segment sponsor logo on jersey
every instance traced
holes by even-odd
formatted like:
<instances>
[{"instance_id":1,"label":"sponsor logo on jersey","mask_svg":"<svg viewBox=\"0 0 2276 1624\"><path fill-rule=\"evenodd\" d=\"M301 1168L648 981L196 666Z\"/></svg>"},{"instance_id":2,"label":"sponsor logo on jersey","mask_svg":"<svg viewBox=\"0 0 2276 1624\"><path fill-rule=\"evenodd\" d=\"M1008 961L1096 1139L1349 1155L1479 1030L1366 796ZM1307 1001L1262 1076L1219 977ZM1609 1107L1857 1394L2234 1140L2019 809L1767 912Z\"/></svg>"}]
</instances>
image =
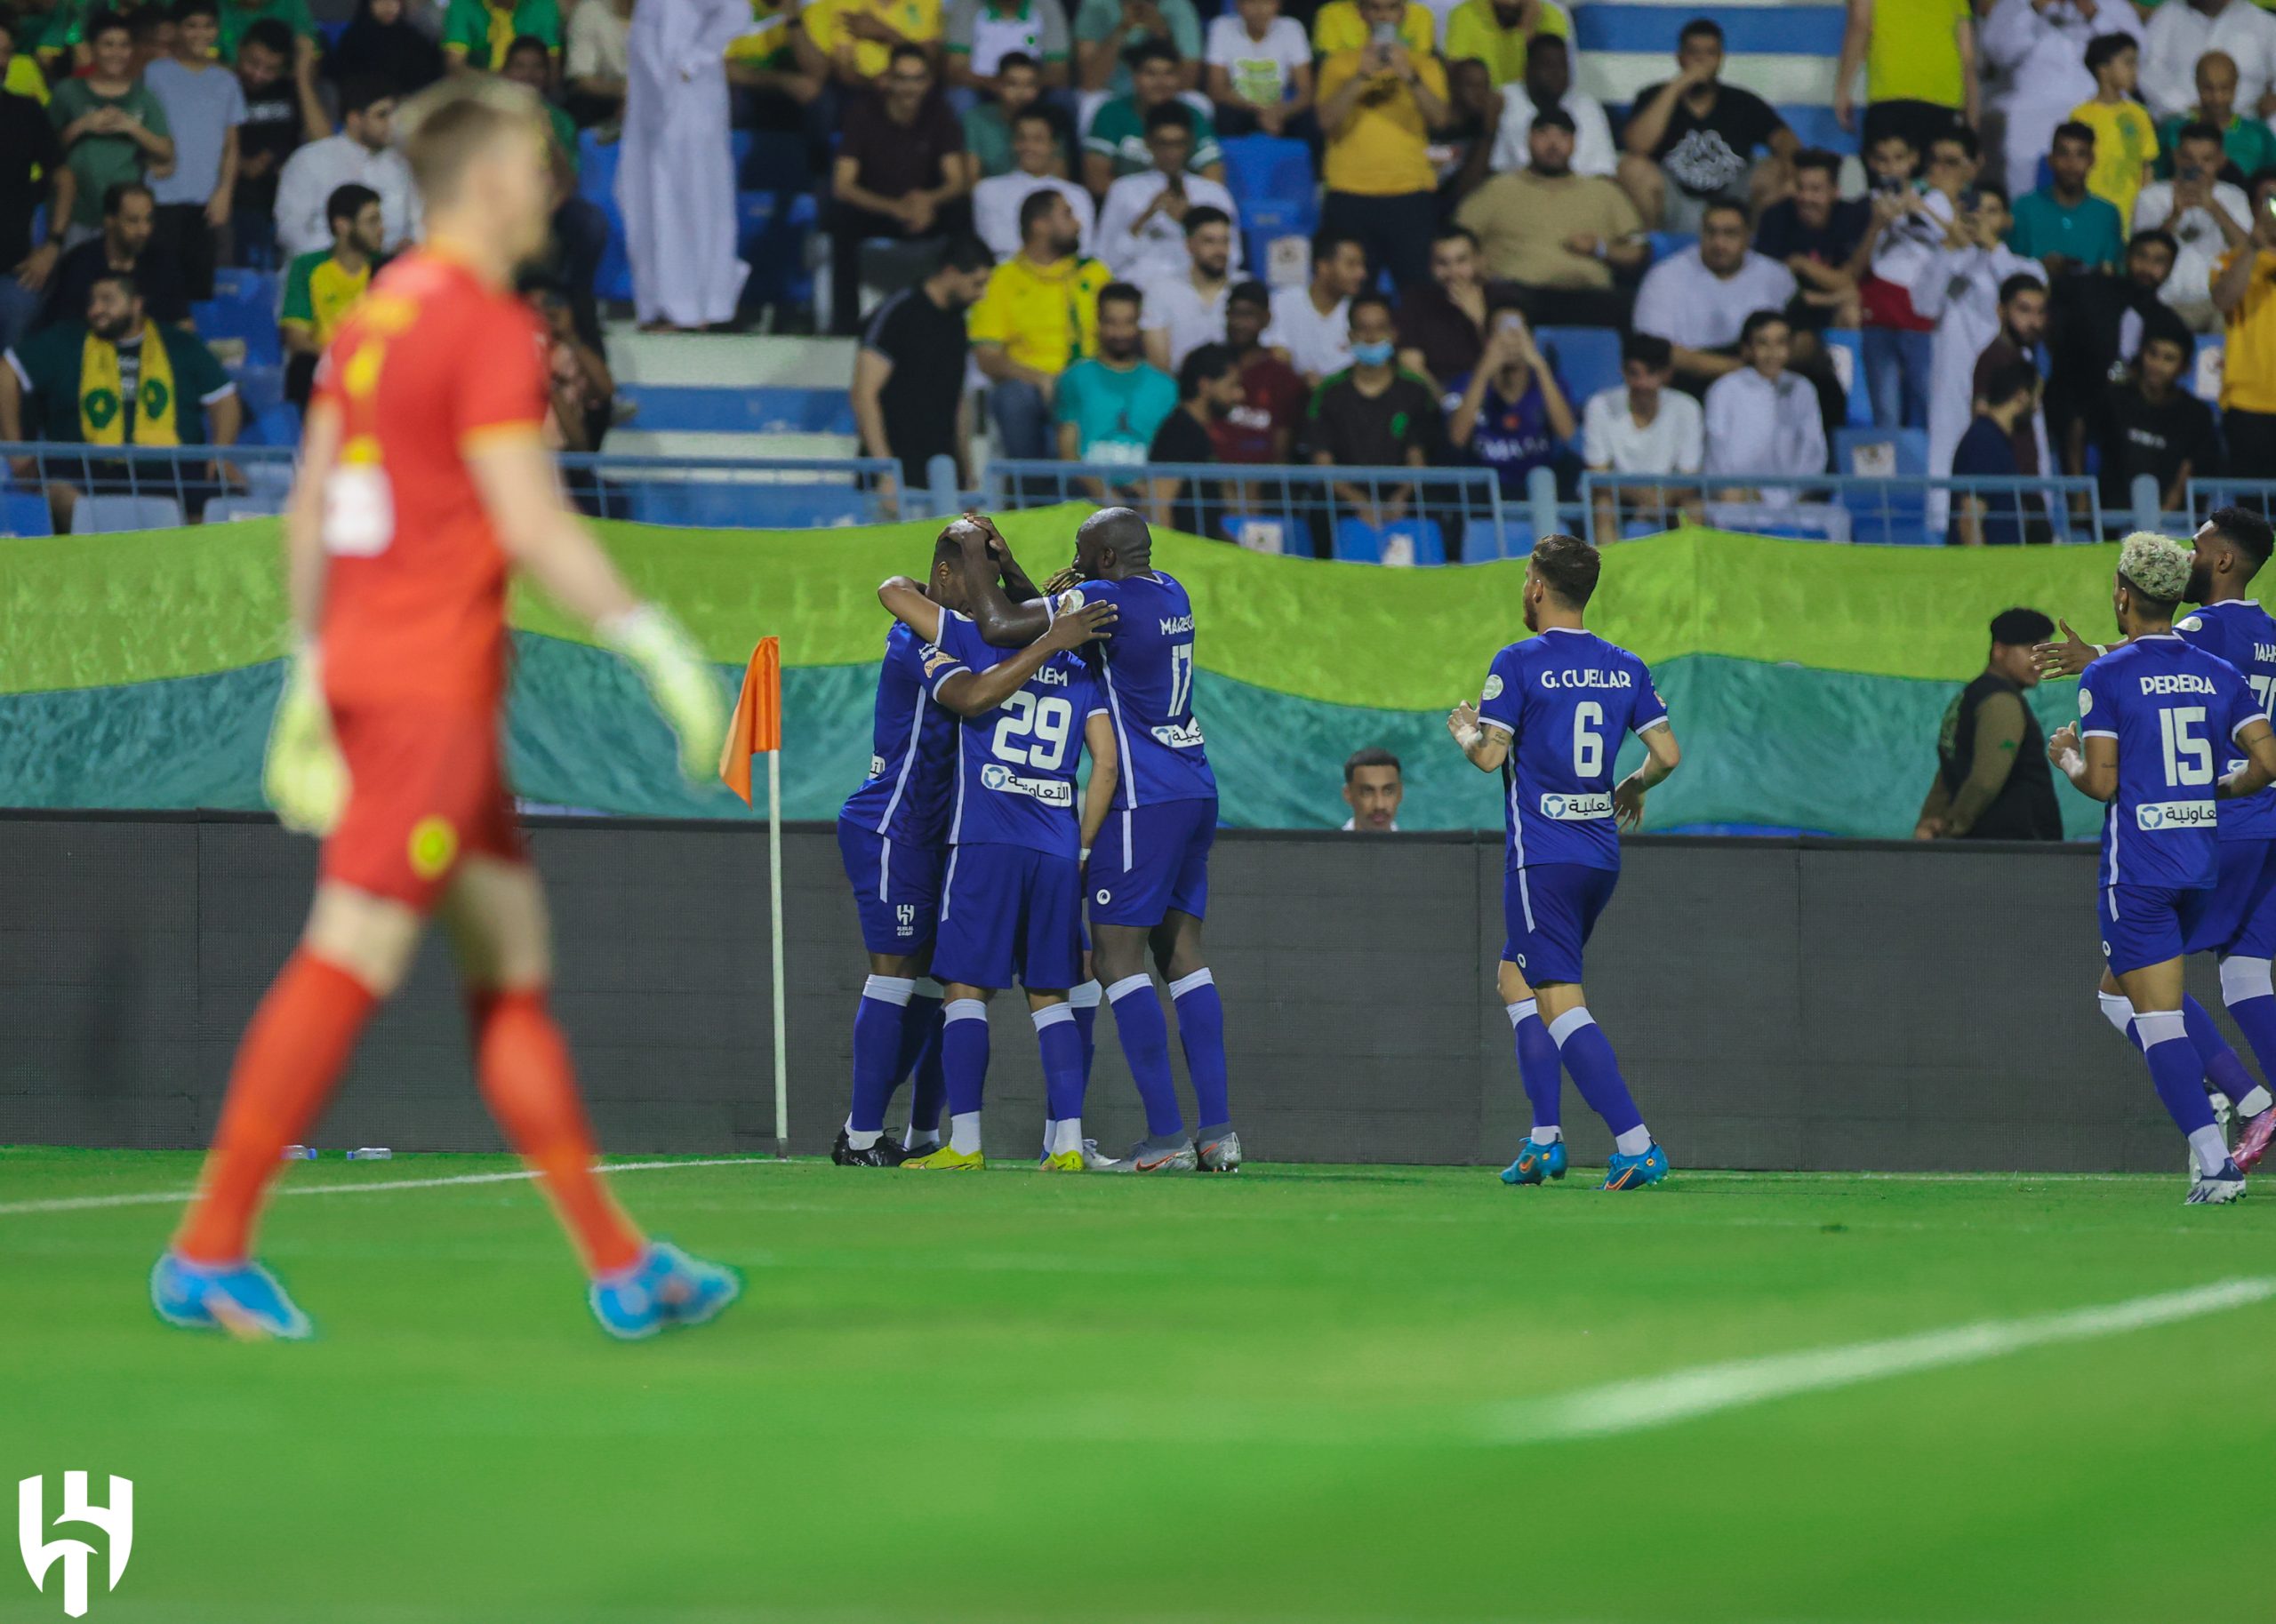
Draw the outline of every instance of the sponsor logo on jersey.
<instances>
[{"instance_id":1,"label":"sponsor logo on jersey","mask_svg":"<svg viewBox=\"0 0 2276 1624\"><path fill-rule=\"evenodd\" d=\"M1094 902L1098 905L1103 907L1110 904L1112 892L1109 890L1102 889L1094 893Z\"/></svg>"},{"instance_id":2,"label":"sponsor logo on jersey","mask_svg":"<svg viewBox=\"0 0 2276 1624\"><path fill-rule=\"evenodd\" d=\"M960 664L957 657L937 647L928 645L923 653L923 669L925 676L929 679L943 668Z\"/></svg>"},{"instance_id":3,"label":"sponsor logo on jersey","mask_svg":"<svg viewBox=\"0 0 2276 1624\"><path fill-rule=\"evenodd\" d=\"M2176 623L2176 630L2184 631L2194 631L2201 629L2204 623L2201 616L2193 614Z\"/></svg>"},{"instance_id":4,"label":"sponsor logo on jersey","mask_svg":"<svg viewBox=\"0 0 2276 1624\"><path fill-rule=\"evenodd\" d=\"M1000 793L1030 797L1048 806L1071 808L1074 797L1072 783L1064 780L1028 778L1014 773L1008 768L998 764L989 764L982 768L981 780L984 788Z\"/></svg>"},{"instance_id":5,"label":"sponsor logo on jersey","mask_svg":"<svg viewBox=\"0 0 2276 1624\"><path fill-rule=\"evenodd\" d=\"M1198 748L1204 744L1203 733L1197 718L1183 725L1166 724L1154 726L1150 731L1154 740L1172 748Z\"/></svg>"},{"instance_id":6,"label":"sponsor logo on jersey","mask_svg":"<svg viewBox=\"0 0 2276 1624\"><path fill-rule=\"evenodd\" d=\"M1543 794L1540 800L1540 814L1553 820L1565 821L1595 820L1612 816L1612 797L1607 794Z\"/></svg>"},{"instance_id":7,"label":"sponsor logo on jersey","mask_svg":"<svg viewBox=\"0 0 2276 1624\"><path fill-rule=\"evenodd\" d=\"M873 753L870 762L868 776L873 780L883 777L886 768L886 760L882 756Z\"/></svg>"},{"instance_id":8,"label":"sponsor logo on jersey","mask_svg":"<svg viewBox=\"0 0 2276 1624\"><path fill-rule=\"evenodd\" d=\"M2218 691L2214 682L2206 676L2190 673L2144 675L2139 680L2143 694L2191 694L2216 695Z\"/></svg>"},{"instance_id":9,"label":"sponsor logo on jersey","mask_svg":"<svg viewBox=\"0 0 2276 1624\"><path fill-rule=\"evenodd\" d=\"M2139 828L2144 831L2174 832L2213 828L2218 820L2216 802L2205 800L2142 804L2136 808L2136 820Z\"/></svg>"},{"instance_id":10,"label":"sponsor logo on jersey","mask_svg":"<svg viewBox=\"0 0 2276 1624\"><path fill-rule=\"evenodd\" d=\"M2079 703L2080 714L2082 718L2092 711L2094 705L2094 693L2082 686L2079 694Z\"/></svg>"},{"instance_id":11,"label":"sponsor logo on jersey","mask_svg":"<svg viewBox=\"0 0 2276 1624\"><path fill-rule=\"evenodd\" d=\"M1634 686L1632 675L1624 669L1583 668L1544 672L1541 675L1541 686L1545 690L1569 689L1627 689Z\"/></svg>"}]
</instances>

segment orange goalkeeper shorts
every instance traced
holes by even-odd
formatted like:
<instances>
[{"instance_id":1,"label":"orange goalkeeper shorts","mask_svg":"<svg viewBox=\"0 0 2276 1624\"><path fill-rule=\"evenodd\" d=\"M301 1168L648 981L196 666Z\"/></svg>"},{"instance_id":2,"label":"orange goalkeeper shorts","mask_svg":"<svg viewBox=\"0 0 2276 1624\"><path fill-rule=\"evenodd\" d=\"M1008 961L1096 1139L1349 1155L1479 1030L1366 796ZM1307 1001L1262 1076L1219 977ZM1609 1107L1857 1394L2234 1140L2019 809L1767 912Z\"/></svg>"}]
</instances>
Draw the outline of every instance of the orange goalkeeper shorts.
<instances>
[{"instance_id":1,"label":"orange goalkeeper shorts","mask_svg":"<svg viewBox=\"0 0 2276 1624\"><path fill-rule=\"evenodd\" d=\"M504 773L500 718L493 708L397 704L334 707L332 720L349 778L349 797L341 820L324 844L319 876L429 913L463 858L471 852L517 863L528 860Z\"/></svg>"}]
</instances>

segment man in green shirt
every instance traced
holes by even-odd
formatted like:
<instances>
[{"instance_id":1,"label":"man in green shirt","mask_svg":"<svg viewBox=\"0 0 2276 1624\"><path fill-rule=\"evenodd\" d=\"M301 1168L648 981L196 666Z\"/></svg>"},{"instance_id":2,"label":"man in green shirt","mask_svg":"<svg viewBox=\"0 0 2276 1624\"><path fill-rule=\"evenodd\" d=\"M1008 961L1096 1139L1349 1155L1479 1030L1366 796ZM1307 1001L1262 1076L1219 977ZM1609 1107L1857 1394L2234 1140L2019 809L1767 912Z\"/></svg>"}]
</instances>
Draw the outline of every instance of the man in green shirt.
<instances>
[{"instance_id":1,"label":"man in green shirt","mask_svg":"<svg viewBox=\"0 0 2276 1624\"><path fill-rule=\"evenodd\" d=\"M2051 184L2016 200L2006 244L2016 253L2041 260L2051 278L2073 270L2114 270L2125 246L2125 227L2114 204L2088 192L2086 182L2094 163L2096 135L2091 126L2071 121L2056 130L2048 160L2053 178Z\"/></svg>"},{"instance_id":2,"label":"man in green shirt","mask_svg":"<svg viewBox=\"0 0 2276 1624\"><path fill-rule=\"evenodd\" d=\"M2261 169L2276 163L2276 136L2261 119L2240 116L2233 107L2239 72L2235 62L2226 52L2216 51L2201 55L2193 72L2198 104L2191 112L2167 119L2158 125L2159 148L2154 172L2160 180L2174 177L2174 154L2181 130L2194 123L2207 123L2224 132L2224 156L2239 170L2237 176L2222 176L2240 185Z\"/></svg>"},{"instance_id":3,"label":"man in green shirt","mask_svg":"<svg viewBox=\"0 0 2276 1624\"><path fill-rule=\"evenodd\" d=\"M1016 166L1011 132L1018 117L1038 101L1042 90L1039 67L1032 58L1015 52L1006 55L997 65L998 95L993 102L979 101L962 114L961 124L966 147L977 164L979 178L984 179L1008 173Z\"/></svg>"},{"instance_id":4,"label":"man in green shirt","mask_svg":"<svg viewBox=\"0 0 2276 1624\"><path fill-rule=\"evenodd\" d=\"M543 43L550 55L557 57L562 43L562 23L557 0L512 0L502 7L485 0L450 0L444 20L441 41L445 54L453 66L488 71L501 69L514 41L524 36L534 36Z\"/></svg>"},{"instance_id":5,"label":"man in green shirt","mask_svg":"<svg viewBox=\"0 0 2276 1624\"><path fill-rule=\"evenodd\" d=\"M1095 196L1102 196L1114 180L1150 168L1153 162L1144 137L1146 115L1180 95L1180 60L1171 48L1151 40L1136 53L1133 94L1108 101L1098 109L1084 142L1082 183ZM1186 170L1222 182L1223 179L1222 155L1211 118L1197 112L1192 120L1194 145Z\"/></svg>"},{"instance_id":6,"label":"man in green shirt","mask_svg":"<svg viewBox=\"0 0 2276 1624\"><path fill-rule=\"evenodd\" d=\"M72 246L100 232L104 198L113 185L141 182L148 168L170 166L175 155L170 130L162 105L140 84L133 66L133 38L126 20L114 14L99 19L91 31L92 69L86 75L66 79L55 89L48 111L77 184L69 241Z\"/></svg>"}]
</instances>

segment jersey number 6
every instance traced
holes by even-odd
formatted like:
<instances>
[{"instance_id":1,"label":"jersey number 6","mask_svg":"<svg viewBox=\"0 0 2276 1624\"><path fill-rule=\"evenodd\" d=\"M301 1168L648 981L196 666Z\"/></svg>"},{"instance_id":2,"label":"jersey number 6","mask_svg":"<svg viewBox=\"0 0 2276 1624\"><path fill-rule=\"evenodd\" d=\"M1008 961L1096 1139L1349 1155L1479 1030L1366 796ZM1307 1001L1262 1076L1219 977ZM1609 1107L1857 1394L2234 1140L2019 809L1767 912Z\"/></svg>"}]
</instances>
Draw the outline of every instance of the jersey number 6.
<instances>
[{"instance_id":1,"label":"jersey number 6","mask_svg":"<svg viewBox=\"0 0 2276 1624\"><path fill-rule=\"evenodd\" d=\"M1575 776L1583 780L1591 780L1601 776L1604 770L1604 742L1601 731L1606 717L1602 705L1594 701L1583 701L1575 707L1573 724L1573 759Z\"/></svg>"}]
</instances>

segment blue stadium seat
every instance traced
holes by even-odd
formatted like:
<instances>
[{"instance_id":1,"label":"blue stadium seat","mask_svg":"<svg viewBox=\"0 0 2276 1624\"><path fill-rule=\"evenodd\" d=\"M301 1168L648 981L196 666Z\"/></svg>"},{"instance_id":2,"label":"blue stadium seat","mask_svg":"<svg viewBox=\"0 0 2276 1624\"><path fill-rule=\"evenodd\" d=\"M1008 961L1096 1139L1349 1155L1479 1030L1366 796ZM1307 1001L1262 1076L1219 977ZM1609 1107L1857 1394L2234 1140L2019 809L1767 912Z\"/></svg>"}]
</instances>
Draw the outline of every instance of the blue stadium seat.
<instances>
[{"instance_id":1,"label":"blue stadium seat","mask_svg":"<svg viewBox=\"0 0 2276 1624\"><path fill-rule=\"evenodd\" d=\"M637 427L643 431L835 434L851 436L857 432L849 395L843 384L834 388L765 386L747 388L627 383L619 387L619 397L637 406Z\"/></svg>"},{"instance_id":2,"label":"blue stadium seat","mask_svg":"<svg viewBox=\"0 0 2276 1624\"><path fill-rule=\"evenodd\" d=\"M1318 227L1318 203L1310 148L1302 140L1254 134L1222 140L1227 183L1238 209L1248 268L1253 276L1262 276L1270 242L1290 235L1309 238Z\"/></svg>"},{"instance_id":3,"label":"blue stadium seat","mask_svg":"<svg viewBox=\"0 0 2276 1624\"><path fill-rule=\"evenodd\" d=\"M1804 148L1815 148L1843 155L1855 154L1860 150L1857 133L1841 128L1830 106L1783 104L1775 108L1797 136Z\"/></svg>"},{"instance_id":4,"label":"blue stadium seat","mask_svg":"<svg viewBox=\"0 0 2276 1624\"><path fill-rule=\"evenodd\" d=\"M1681 253L1697 245L1697 233L1653 231L1648 234L1650 245L1650 265L1655 265L1663 260Z\"/></svg>"},{"instance_id":5,"label":"blue stadium seat","mask_svg":"<svg viewBox=\"0 0 2276 1624\"><path fill-rule=\"evenodd\" d=\"M1301 557L1316 556L1316 544L1308 522L1290 513L1226 514L1219 519L1222 536L1253 551Z\"/></svg>"},{"instance_id":6,"label":"blue stadium seat","mask_svg":"<svg viewBox=\"0 0 2276 1624\"><path fill-rule=\"evenodd\" d=\"M593 129L583 130L579 135L579 195L602 211L609 225L609 236L596 277L596 295L603 300L629 300L631 297L631 276L626 252L624 224L614 193L620 158L620 147L615 141L603 142Z\"/></svg>"},{"instance_id":7,"label":"blue stadium seat","mask_svg":"<svg viewBox=\"0 0 2276 1624\"><path fill-rule=\"evenodd\" d=\"M818 200L810 191L741 191L737 194L738 252L750 268L749 297L768 303L811 304L813 297L813 276L807 266L805 244L818 223Z\"/></svg>"},{"instance_id":8,"label":"blue stadium seat","mask_svg":"<svg viewBox=\"0 0 2276 1624\"><path fill-rule=\"evenodd\" d=\"M1354 516L1336 522L1334 535L1334 556L1338 561L1434 566L1447 562L1443 534L1436 521L1424 517L1409 517L1379 528Z\"/></svg>"},{"instance_id":9,"label":"blue stadium seat","mask_svg":"<svg viewBox=\"0 0 2276 1624\"><path fill-rule=\"evenodd\" d=\"M868 523L874 516L869 497L845 485L778 484L641 481L629 485L630 519L640 523L696 528L817 528Z\"/></svg>"},{"instance_id":10,"label":"blue stadium seat","mask_svg":"<svg viewBox=\"0 0 2276 1624\"><path fill-rule=\"evenodd\" d=\"M277 316L281 300L282 278L278 274L228 266L215 270L213 299L191 307L198 335L209 342L218 339L241 339L244 343L247 365L281 366L283 358Z\"/></svg>"},{"instance_id":11,"label":"blue stadium seat","mask_svg":"<svg viewBox=\"0 0 2276 1624\"><path fill-rule=\"evenodd\" d=\"M1927 439L1925 428L1845 428L1835 433L1834 471L1844 476L1919 477L1927 474ZM1886 501L1877 490L1844 490L1841 500L1851 514L1853 541L1866 543L1921 544L1927 504L1919 493L1890 493Z\"/></svg>"},{"instance_id":12,"label":"blue stadium seat","mask_svg":"<svg viewBox=\"0 0 2276 1624\"><path fill-rule=\"evenodd\" d=\"M1590 327L1543 327L1536 334L1548 360L1567 392L1575 417L1580 417L1591 396L1622 382L1620 366L1621 335L1615 329Z\"/></svg>"},{"instance_id":13,"label":"blue stadium seat","mask_svg":"<svg viewBox=\"0 0 2276 1624\"><path fill-rule=\"evenodd\" d=\"M1839 57L1845 21L1843 8L1833 4L1728 4L1682 9L1680 18L1663 4L1618 3L1615 0L1591 0L1590 4L1572 8L1573 44L1583 51L1673 51L1676 24L1695 14L1711 15L1725 30L1725 50L1732 55L1794 53Z\"/></svg>"},{"instance_id":14,"label":"blue stadium seat","mask_svg":"<svg viewBox=\"0 0 2276 1624\"><path fill-rule=\"evenodd\" d=\"M250 417L242 437L244 444L266 446L293 446L299 444L302 427L301 416L295 408L281 401L263 407Z\"/></svg>"},{"instance_id":15,"label":"blue stadium seat","mask_svg":"<svg viewBox=\"0 0 2276 1624\"><path fill-rule=\"evenodd\" d=\"M0 536L13 538L44 537L52 535L52 525L46 498L38 492L0 491Z\"/></svg>"},{"instance_id":16,"label":"blue stadium seat","mask_svg":"<svg viewBox=\"0 0 2276 1624\"><path fill-rule=\"evenodd\" d=\"M219 497L208 501L201 522L210 524L276 516L283 512L283 500L274 497L248 495Z\"/></svg>"},{"instance_id":17,"label":"blue stadium seat","mask_svg":"<svg viewBox=\"0 0 2276 1624\"><path fill-rule=\"evenodd\" d=\"M240 399L249 416L257 416L268 408L284 402L284 369L281 366L248 364L236 370L235 376Z\"/></svg>"},{"instance_id":18,"label":"blue stadium seat","mask_svg":"<svg viewBox=\"0 0 2276 1624\"><path fill-rule=\"evenodd\" d=\"M172 498L156 496L88 496L80 497L73 508L72 534L122 532L177 528L184 523L181 506Z\"/></svg>"}]
</instances>

